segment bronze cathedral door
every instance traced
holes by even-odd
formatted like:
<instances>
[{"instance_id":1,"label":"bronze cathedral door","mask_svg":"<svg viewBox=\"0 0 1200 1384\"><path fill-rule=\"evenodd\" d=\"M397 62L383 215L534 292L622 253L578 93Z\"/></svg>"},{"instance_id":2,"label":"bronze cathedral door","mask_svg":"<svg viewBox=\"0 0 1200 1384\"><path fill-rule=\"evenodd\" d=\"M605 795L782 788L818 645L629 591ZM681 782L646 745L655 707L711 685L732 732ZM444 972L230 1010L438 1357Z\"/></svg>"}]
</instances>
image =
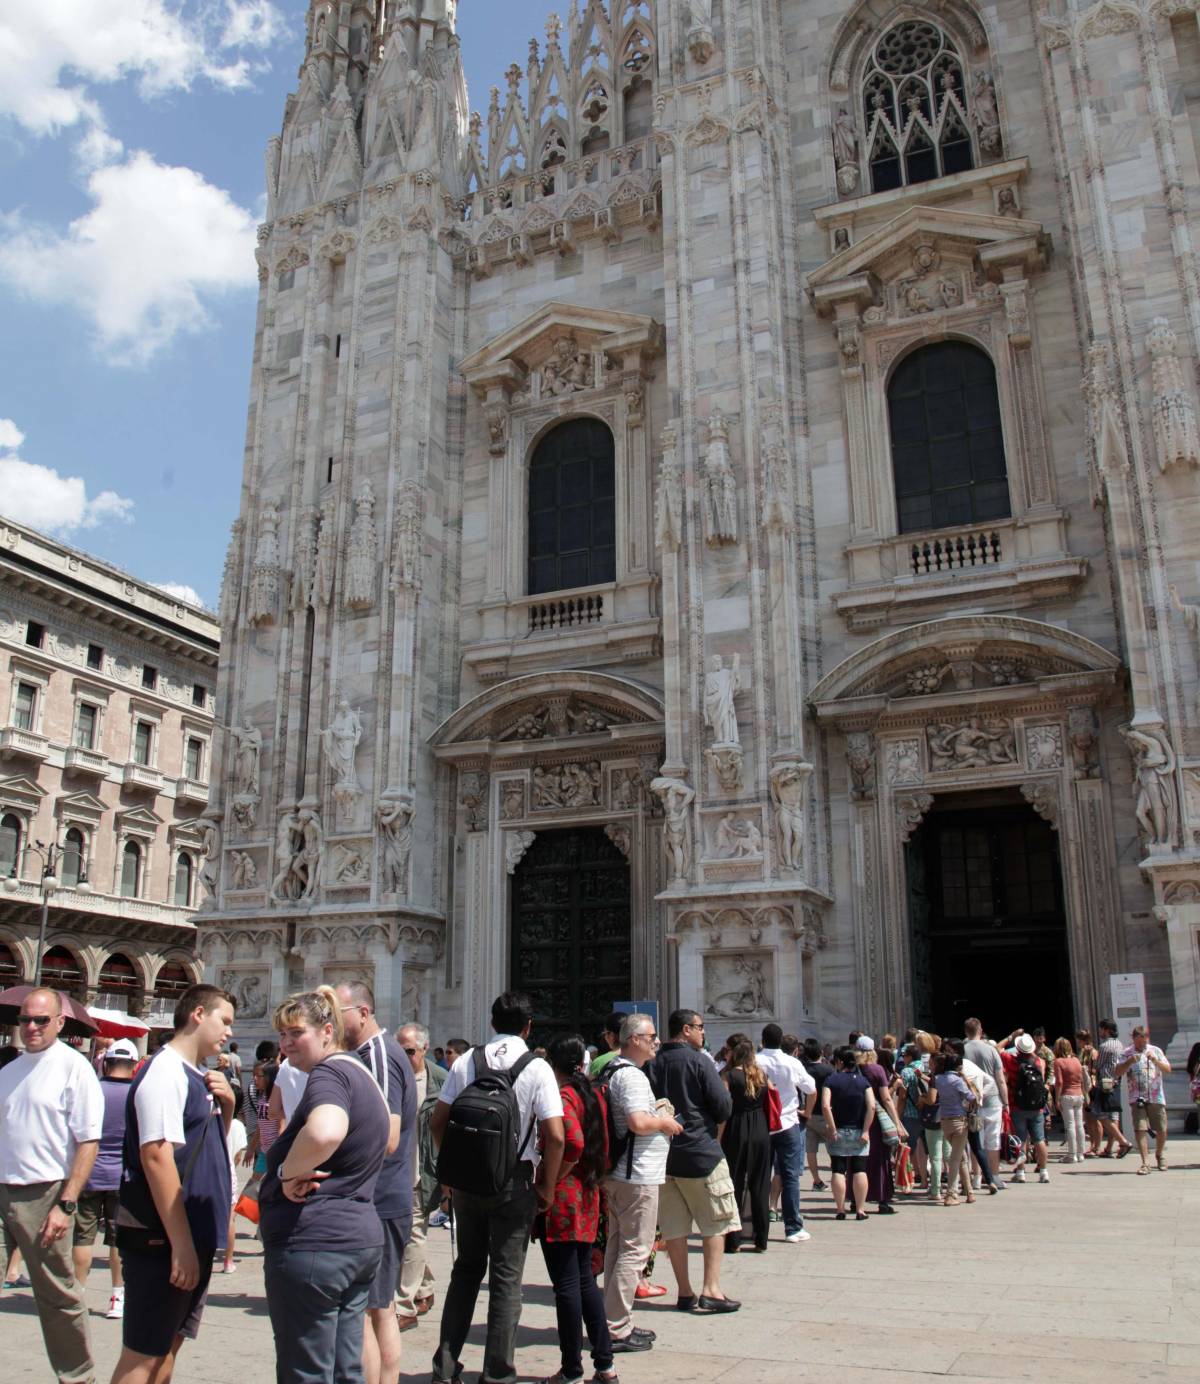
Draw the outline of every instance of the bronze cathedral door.
<instances>
[{"instance_id":1,"label":"bronze cathedral door","mask_svg":"<svg viewBox=\"0 0 1200 1384\"><path fill-rule=\"evenodd\" d=\"M580 1032L588 1043L598 1043L603 1022L615 1001L631 998L631 930L630 873L627 860L598 826L539 833L515 871L512 882L511 985L532 995L535 1013L533 1045L543 1045L559 1033Z\"/></svg>"}]
</instances>

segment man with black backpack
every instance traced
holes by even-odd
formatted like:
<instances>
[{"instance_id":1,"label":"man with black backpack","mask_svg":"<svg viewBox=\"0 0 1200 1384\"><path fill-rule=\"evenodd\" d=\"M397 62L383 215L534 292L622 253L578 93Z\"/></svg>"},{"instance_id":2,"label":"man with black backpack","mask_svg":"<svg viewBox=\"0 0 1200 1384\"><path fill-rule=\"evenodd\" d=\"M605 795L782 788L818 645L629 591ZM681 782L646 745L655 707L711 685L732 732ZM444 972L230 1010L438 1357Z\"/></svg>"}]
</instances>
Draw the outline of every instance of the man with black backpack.
<instances>
[{"instance_id":1,"label":"man with black backpack","mask_svg":"<svg viewBox=\"0 0 1200 1384\"><path fill-rule=\"evenodd\" d=\"M516 1384L515 1343L521 1312L522 1276L536 1211L550 1208L565 1147L562 1098L551 1066L526 1048L534 1012L528 995L506 991L492 1004L493 1041L458 1058L440 1093L429 1126L439 1150L437 1179L452 1190L459 1245L442 1314L438 1348L433 1359L433 1384L454 1384L461 1379L461 1356L485 1272L490 1276L486 1346L480 1384Z\"/></svg>"},{"instance_id":2,"label":"man with black backpack","mask_svg":"<svg viewBox=\"0 0 1200 1384\"><path fill-rule=\"evenodd\" d=\"M1028 1140L1034 1152L1040 1183L1048 1183L1045 1111L1048 1095L1045 1064L1037 1054L1037 1046L1031 1034L1019 1031L1000 1045L1008 1093L1013 1135L1023 1142ZM1025 1183L1024 1169L1018 1168L1010 1180L1016 1183Z\"/></svg>"}]
</instances>

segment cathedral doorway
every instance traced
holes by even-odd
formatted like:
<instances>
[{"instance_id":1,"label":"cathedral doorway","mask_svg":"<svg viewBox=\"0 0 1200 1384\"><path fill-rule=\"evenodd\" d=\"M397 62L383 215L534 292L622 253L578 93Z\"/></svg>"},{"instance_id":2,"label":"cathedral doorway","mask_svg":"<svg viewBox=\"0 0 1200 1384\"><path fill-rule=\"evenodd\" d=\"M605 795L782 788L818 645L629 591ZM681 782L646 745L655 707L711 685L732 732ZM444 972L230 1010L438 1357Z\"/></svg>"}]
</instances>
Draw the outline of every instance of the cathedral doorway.
<instances>
[{"instance_id":1,"label":"cathedral doorway","mask_svg":"<svg viewBox=\"0 0 1200 1384\"><path fill-rule=\"evenodd\" d=\"M999 1039L1017 1027L1045 1027L1048 1040L1074 1033L1073 993L1058 833L1013 793L941 795L906 845L915 1022L934 1032L961 1037L966 1017L980 1017L989 1035Z\"/></svg>"},{"instance_id":2,"label":"cathedral doorway","mask_svg":"<svg viewBox=\"0 0 1200 1384\"><path fill-rule=\"evenodd\" d=\"M599 826L539 832L513 874L511 886L511 986L530 993L535 1013L532 1044L543 1045L560 1033L578 1032L594 1043L613 1004L632 995L631 886L629 862Z\"/></svg>"}]
</instances>

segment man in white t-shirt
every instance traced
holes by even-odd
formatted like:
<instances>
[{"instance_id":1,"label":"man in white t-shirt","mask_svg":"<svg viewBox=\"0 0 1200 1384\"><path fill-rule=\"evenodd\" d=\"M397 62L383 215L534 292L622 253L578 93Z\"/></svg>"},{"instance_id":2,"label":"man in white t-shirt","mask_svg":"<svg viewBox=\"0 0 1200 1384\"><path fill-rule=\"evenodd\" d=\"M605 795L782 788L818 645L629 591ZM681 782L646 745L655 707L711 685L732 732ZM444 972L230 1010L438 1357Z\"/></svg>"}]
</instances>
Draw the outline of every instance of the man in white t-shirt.
<instances>
[{"instance_id":1,"label":"man in white t-shirt","mask_svg":"<svg viewBox=\"0 0 1200 1384\"><path fill-rule=\"evenodd\" d=\"M86 1058L58 1040L65 1021L58 993L40 988L31 991L20 1003L17 1026L25 1051L0 1071L0 1216L9 1245L22 1251L37 1303L47 1354L60 1384L90 1384L94 1377L86 1305L72 1265L73 1228L77 1203L95 1163L103 1125L104 1101L98 1077Z\"/></svg>"},{"instance_id":2,"label":"man in white t-shirt","mask_svg":"<svg viewBox=\"0 0 1200 1384\"><path fill-rule=\"evenodd\" d=\"M515 1343L521 1312L521 1282L534 1216L551 1207L565 1146L562 1098L551 1066L542 1058L533 1058L518 1074L513 1085L522 1145L516 1174L503 1195L485 1198L455 1188L452 1199L458 1234L458 1250L444 1304L438 1346L433 1361L433 1384L450 1384L462 1375L461 1353L469 1331L484 1273L490 1274L487 1334L481 1384L515 1380ZM525 1056L533 1015L531 999L521 992L505 992L492 1005L492 1025L497 1036L483 1048L489 1069L507 1071ZM458 1096L477 1079L473 1049L457 1059L440 1093L429 1125L439 1149L450 1122L450 1108Z\"/></svg>"},{"instance_id":3,"label":"man in white t-shirt","mask_svg":"<svg viewBox=\"0 0 1200 1384\"><path fill-rule=\"evenodd\" d=\"M800 1201L799 1178L803 1170L806 1147L806 1123L816 1104L817 1090L815 1081L799 1059L782 1051L783 1034L779 1024L767 1024L762 1031L762 1047L757 1055L758 1064L778 1090L782 1108L780 1129L771 1135L772 1159L781 1180L781 1202L785 1225L785 1238L790 1244L811 1240L811 1234L805 1230Z\"/></svg>"},{"instance_id":4,"label":"man in white t-shirt","mask_svg":"<svg viewBox=\"0 0 1200 1384\"><path fill-rule=\"evenodd\" d=\"M633 1014L623 1017L619 1035L619 1056L603 1071L617 1144L610 1152L613 1166L605 1185L608 1217L604 1273L605 1308L614 1353L651 1349L655 1337L632 1326L631 1314L636 1290L654 1243L660 1186L666 1181L666 1167L671 1137L682 1132L682 1126L668 1113L660 1113L650 1083L642 1070L656 1052L658 1036L651 1015Z\"/></svg>"},{"instance_id":5,"label":"man in white t-shirt","mask_svg":"<svg viewBox=\"0 0 1200 1384\"><path fill-rule=\"evenodd\" d=\"M307 1083L307 1074L294 1067L285 1058L280 1062L268 1106L268 1118L277 1121L279 1134L283 1133L302 1097Z\"/></svg>"}]
</instances>

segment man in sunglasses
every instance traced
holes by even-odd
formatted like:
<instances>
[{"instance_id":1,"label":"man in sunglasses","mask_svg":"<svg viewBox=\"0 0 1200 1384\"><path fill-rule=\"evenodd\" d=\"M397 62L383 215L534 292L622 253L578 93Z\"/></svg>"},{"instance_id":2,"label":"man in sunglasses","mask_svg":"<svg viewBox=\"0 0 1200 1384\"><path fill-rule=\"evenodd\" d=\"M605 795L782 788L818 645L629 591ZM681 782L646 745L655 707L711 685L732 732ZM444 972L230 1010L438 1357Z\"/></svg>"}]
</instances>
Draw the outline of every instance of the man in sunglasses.
<instances>
[{"instance_id":1,"label":"man in sunglasses","mask_svg":"<svg viewBox=\"0 0 1200 1384\"><path fill-rule=\"evenodd\" d=\"M36 1300L48 1357L60 1384L89 1384L95 1376L83 1290L76 1280L72 1258L73 1226L78 1201L96 1160L104 1117L104 1100L98 1077L86 1057L59 1041L64 1022L60 998L53 990L35 989L26 996L20 1007L17 1026L24 1052L0 1071L0 1213L8 1243L22 1251Z\"/></svg>"},{"instance_id":2,"label":"man in sunglasses","mask_svg":"<svg viewBox=\"0 0 1200 1384\"><path fill-rule=\"evenodd\" d=\"M436 1175L437 1153L430 1127L439 1094L447 1078L445 1069L429 1059L429 1032L423 1025L413 1022L400 1029L396 1036L412 1068L417 1100L417 1156L415 1160L411 1234L406 1245L396 1289L396 1311L401 1332L416 1328L420 1317L427 1314L434 1305L435 1278L427 1260L427 1239L430 1215L441 1203L442 1189Z\"/></svg>"}]
</instances>

